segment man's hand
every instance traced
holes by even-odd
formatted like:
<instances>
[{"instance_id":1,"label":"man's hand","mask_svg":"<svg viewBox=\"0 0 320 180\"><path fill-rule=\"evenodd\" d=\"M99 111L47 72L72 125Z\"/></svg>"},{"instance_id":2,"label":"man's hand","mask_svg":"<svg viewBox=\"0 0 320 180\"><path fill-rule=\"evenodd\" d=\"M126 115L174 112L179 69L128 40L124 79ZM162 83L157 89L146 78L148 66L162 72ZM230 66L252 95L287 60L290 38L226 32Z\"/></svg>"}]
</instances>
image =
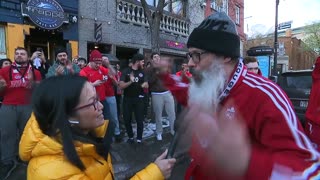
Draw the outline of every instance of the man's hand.
<instances>
[{"instance_id":1,"label":"man's hand","mask_svg":"<svg viewBox=\"0 0 320 180\"><path fill-rule=\"evenodd\" d=\"M185 117L184 123L188 123L186 127L188 133L192 134L196 138L202 149L204 149L205 154L204 156L211 161L220 169L225 172L236 176L240 176L246 173L249 164L251 153L251 147L249 139L247 130L245 125L239 117L235 115L233 118L227 118L225 114L226 111L223 109L218 112L223 115L214 116L212 112L205 112L200 109L198 105L192 104L190 108Z\"/></svg>"},{"instance_id":2,"label":"man's hand","mask_svg":"<svg viewBox=\"0 0 320 180\"><path fill-rule=\"evenodd\" d=\"M7 84L5 80L1 77L0 78L0 92L4 90L6 88Z\"/></svg>"},{"instance_id":3,"label":"man's hand","mask_svg":"<svg viewBox=\"0 0 320 180\"><path fill-rule=\"evenodd\" d=\"M64 71L64 66L63 65L59 65L56 69L56 75L63 75Z\"/></svg>"},{"instance_id":4,"label":"man's hand","mask_svg":"<svg viewBox=\"0 0 320 180\"><path fill-rule=\"evenodd\" d=\"M165 60L162 60L158 61L157 62L155 61L153 62L153 66L159 70L158 72L161 74L167 73L170 71L172 64L168 62L170 61Z\"/></svg>"},{"instance_id":5,"label":"man's hand","mask_svg":"<svg viewBox=\"0 0 320 180\"><path fill-rule=\"evenodd\" d=\"M68 63L66 66L66 67L72 75L73 74L74 74L73 64L72 63Z\"/></svg>"},{"instance_id":6,"label":"man's hand","mask_svg":"<svg viewBox=\"0 0 320 180\"><path fill-rule=\"evenodd\" d=\"M130 78L130 80L132 83L135 82L135 78L133 72L131 72L129 76Z\"/></svg>"},{"instance_id":7,"label":"man's hand","mask_svg":"<svg viewBox=\"0 0 320 180\"><path fill-rule=\"evenodd\" d=\"M105 82L104 80L97 80L91 84L94 86L99 86Z\"/></svg>"},{"instance_id":8,"label":"man's hand","mask_svg":"<svg viewBox=\"0 0 320 180\"><path fill-rule=\"evenodd\" d=\"M144 88L149 88L148 82L143 82L145 83L142 83L141 87Z\"/></svg>"}]
</instances>

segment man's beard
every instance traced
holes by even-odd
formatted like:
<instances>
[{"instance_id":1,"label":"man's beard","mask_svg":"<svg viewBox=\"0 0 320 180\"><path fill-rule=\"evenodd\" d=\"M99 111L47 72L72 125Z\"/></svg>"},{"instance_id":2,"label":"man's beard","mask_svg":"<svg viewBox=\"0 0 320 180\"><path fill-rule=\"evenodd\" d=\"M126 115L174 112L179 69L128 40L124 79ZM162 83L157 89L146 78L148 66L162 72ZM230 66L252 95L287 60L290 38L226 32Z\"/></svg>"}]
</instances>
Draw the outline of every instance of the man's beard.
<instances>
[{"instance_id":1,"label":"man's beard","mask_svg":"<svg viewBox=\"0 0 320 180\"><path fill-rule=\"evenodd\" d=\"M217 60L215 60L212 64L207 70L201 71L195 71L194 74L193 78L191 80L189 91L189 104L196 104L200 106L201 110L205 111L206 112L215 112L217 109L219 102L219 98L224 89L226 84L226 80L227 80L225 71L221 62Z\"/></svg>"},{"instance_id":2,"label":"man's beard","mask_svg":"<svg viewBox=\"0 0 320 180\"><path fill-rule=\"evenodd\" d=\"M28 62L28 60L24 60L20 58L16 58L18 59L15 59L15 63L22 66L27 64Z\"/></svg>"}]
</instances>

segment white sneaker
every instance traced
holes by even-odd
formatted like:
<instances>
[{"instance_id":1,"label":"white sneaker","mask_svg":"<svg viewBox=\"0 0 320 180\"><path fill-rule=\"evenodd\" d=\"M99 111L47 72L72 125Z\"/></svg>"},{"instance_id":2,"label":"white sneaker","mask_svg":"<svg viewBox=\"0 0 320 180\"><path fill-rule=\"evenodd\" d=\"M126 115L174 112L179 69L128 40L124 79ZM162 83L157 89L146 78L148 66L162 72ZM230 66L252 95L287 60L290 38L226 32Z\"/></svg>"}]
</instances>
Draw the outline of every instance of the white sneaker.
<instances>
[{"instance_id":1,"label":"white sneaker","mask_svg":"<svg viewBox=\"0 0 320 180\"><path fill-rule=\"evenodd\" d=\"M157 138L158 141L162 141L162 135L161 134L157 134L156 138Z\"/></svg>"}]
</instances>

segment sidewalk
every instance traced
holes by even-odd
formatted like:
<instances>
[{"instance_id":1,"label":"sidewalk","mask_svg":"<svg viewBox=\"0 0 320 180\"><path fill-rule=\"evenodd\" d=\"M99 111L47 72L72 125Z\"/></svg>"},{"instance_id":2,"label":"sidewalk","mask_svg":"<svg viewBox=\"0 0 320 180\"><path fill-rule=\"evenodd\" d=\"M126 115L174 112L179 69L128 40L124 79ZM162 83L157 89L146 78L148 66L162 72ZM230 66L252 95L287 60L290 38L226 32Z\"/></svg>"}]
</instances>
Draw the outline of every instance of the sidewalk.
<instances>
[{"instance_id":1,"label":"sidewalk","mask_svg":"<svg viewBox=\"0 0 320 180\"><path fill-rule=\"evenodd\" d=\"M132 176L138 171L142 169L152 162L163 152L168 148L170 144L170 140L172 139L172 135L168 133L163 135L163 140L158 142L154 136L144 138L142 143L140 144L137 143L131 144L124 142L118 144L114 143L111 150L112 162L115 174L115 177L117 180L128 179Z\"/></svg>"},{"instance_id":2,"label":"sidewalk","mask_svg":"<svg viewBox=\"0 0 320 180\"><path fill-rule=\"evenodd\" d=\"M169 147L173 136L167 131L163 134L163 141L157 141L154 135L150 137L144 139L142 144L135 143L131 144L125 142L117 144L113 144L111 150L112 162L114 170L116 180L125 180L129 179L137 172L141 170L145 167L152 162ZM171 180L183 180L186 169L189 162L187 158L182 159L178 160L172 173Z\"/></svg>"}]
</instances>

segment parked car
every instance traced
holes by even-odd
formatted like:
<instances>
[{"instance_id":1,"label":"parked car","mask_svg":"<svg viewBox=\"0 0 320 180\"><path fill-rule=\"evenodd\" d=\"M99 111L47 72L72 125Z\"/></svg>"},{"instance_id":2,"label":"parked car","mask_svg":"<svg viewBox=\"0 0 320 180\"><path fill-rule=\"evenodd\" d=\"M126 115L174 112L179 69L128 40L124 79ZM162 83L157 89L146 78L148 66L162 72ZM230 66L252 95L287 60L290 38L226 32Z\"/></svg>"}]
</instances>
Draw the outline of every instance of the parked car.
<instances>
[{"instance_id":1,"label":"parked car","mask_svg":"<svg viewBox=\"0 0 320 180\"><path fill-rule=\"evenodd\" d=\"M277 82L279 85L286 93L290 99L294 107L295 112L302 124L303 126L305 123L305 113L308 105L310 93L312 85L312 70L301 70L297 71L291 71L283 73L279 76Z\"/></svg>"}]
</instances>

